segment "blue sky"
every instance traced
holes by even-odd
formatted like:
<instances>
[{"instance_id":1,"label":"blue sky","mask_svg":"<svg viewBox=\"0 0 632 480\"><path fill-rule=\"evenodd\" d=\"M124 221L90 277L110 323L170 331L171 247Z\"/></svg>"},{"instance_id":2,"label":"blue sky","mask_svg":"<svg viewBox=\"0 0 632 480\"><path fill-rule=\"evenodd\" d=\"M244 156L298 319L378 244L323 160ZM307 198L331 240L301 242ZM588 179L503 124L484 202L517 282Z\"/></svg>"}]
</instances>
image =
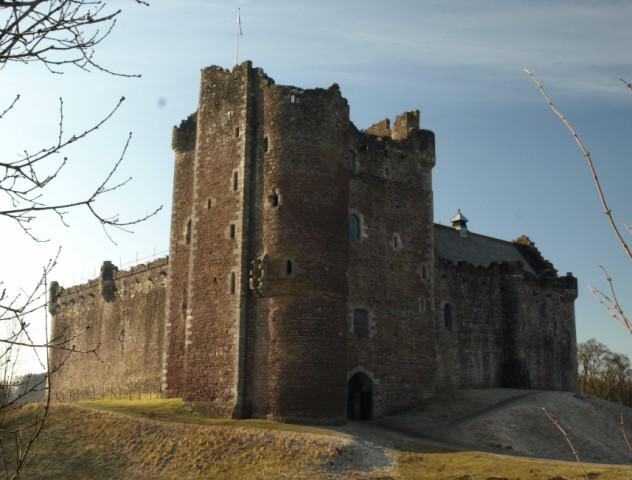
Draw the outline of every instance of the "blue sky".
<instances>
[{"instance_id":1,"label":"blue sky","mask_svg":"<svg viewBox=\"0 0 632 480\"><path fill-rule=\"evenodd\" d=\"M605 264L617 282L620 298L632 312L632 265L618 247L601 212L586 166L574 143L522 71L526 66L536 73L577 128L592 153L615 214L632 224L629 184L632 174L632 95L618 79L632 79L632 60L628 52L632 39L632 3L625 1L468 1L262 1L154 0L147 9L130 0L110 1L111 9L124 9L113 34L100 47L96 56L103 65L118 71L143 74L141 79L114 78L104 74L67 70L64 75L52 75L40 66L10 65L0 72L0 105L6 105L17 92L23 96L17 108L0 125L0 155L8 159L24 149L47 145L55 140L59 97L64 97L66 131L80 130L108 112L121 95L127 99L115 117L94 135L69 149L70 167L48 193L50 201L86 195L119 156L129 130L134 136L118 178L134 177L133 183L99 202L100 211L135 217L164 204L162 213L136 228L134 234L112 232L118 245L113 245L85 211L69 215L70 230L61 226L55 218L40 217L35 230L52 241L37 246L4 220L0 220L4 248L0 253L1 276L26 285L60 244L64 249L55 277L65 286L94 275L103 259L124 263L168 250L172 171L171 127L196 109L200 68L214 63L230 68L234 61L236 8L241 7L243 31L239 59L249 58L279 83L322 88L336 82L350 103L352 120L360 128L410 109L421 109L422 126L436 132L438 162L434 170L435 219L446 224L459 207L469 218L472 231L509 240L526 233L562 274L571 270L579 279L579 297L576 304L578 340L595 337L617 351L632 355L632 338L590 297L588 283L604 286L598 265Z\"/></svg>"}]
</instances>

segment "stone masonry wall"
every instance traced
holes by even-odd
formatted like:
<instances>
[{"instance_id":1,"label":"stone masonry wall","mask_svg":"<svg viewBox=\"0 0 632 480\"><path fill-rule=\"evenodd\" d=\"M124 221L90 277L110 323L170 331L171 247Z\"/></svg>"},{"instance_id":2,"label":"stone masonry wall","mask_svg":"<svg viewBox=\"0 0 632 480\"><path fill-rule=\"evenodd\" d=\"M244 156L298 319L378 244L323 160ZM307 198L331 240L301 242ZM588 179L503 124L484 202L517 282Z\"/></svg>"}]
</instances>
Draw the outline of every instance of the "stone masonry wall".
<instances>
[{"instance_id":1,"label":"stone masonry wall","mask_svg":"<svg viewBox=\"0 0 632 480\"><path fill-rule=\"evenodd\" d=\"M57 349L51 351L50 360L52 370L60 369L52 376L53 397L62 400L107 396L111 394L126 394L130 388L135 392L159 392L161 388L161 360L163 351L165 299L167 268L167 259L163 258L144 265L138 265L127 271L113 271L113 282L96 279L61 291L50 306L53 315L52 338L68 339L66 346L82 350L96 349L96 355L89 353L71 353Z\"/></svg>"},{"instance_id":2,"label":"stone masonry wall","mask_svg":"<svg viewBox=\"0 0 632 480\"><path fill-rule=\"evenodd\" d=\"M256 160L262 170L260 197L252 202L263 211L252 218L261 219L260 243L252 253L256 256L265 256L263 285L250 294L256 306L248 321L249 332L255 330L266 342L256 341L250 333L248 375L252 377L248 394L256 414L267 413L276 419L343 422L346 415L346 330L347 254L348 250L347 227L348 178L346 169L345 150L349 131L348 106L336 85L323 89L301 89L265 83L253 97L259 103L258 138L267 146ZM266 383L261 383L260 374Z\"/></svg>"},{"instance_id":3,"label":"stone masonry wall","mask_svg":"<svg viewBox=\"0 0 632 480\"><path fill-rule=\"evenodd\" d=\"M193 173L195 154L195 142L197 125L195 113L178 126L174 127L172 144L175 154L171 220L169 262L169 273L166 303L165 346L163 361L163 389L166 395L172 397L181 396L183 392L186 319L188 308L188 296L189 264L191 257L192 224Z\"/></svg>"},{"instance_id":4,"label":"stone masonry wall","mask_svg":"<svg viewBox=\"0 0 632 480\"><path fill-rule=\"evenodd\" d=\"M438 371L437 388L475 387L479 388L510 387L575 391L577 387L577 369L574 312L574 300L577 294L575 277L537 278L513 264L492 264L489 268L477 267L462 263L458 265L439 259L437 263L436 292L436 319ZM450 311L446 316L446 303Z\"/></svg>"},{"instance_id":5,"label":"stone masonry wall","mask_svg":"<svg viewBox=\"0 0 632 480\"><path fill-rule=\"evenodd\" d=\"M348 270L349 290L347 317L348 352L347 365L348 377L357 372L365 373L373 383L373 412L378 416L409 407L417 403L434 388L436 365L434 342L433 241L433 209L431 172L434 165L434 135L428 130L419 130L418 112L407 112L396 119L391 133L388 120L368 129L369 135L356 131L348 154L356 159L355 165L350 165L350 196L349 213L360 219L360 239L350 241L350 257ZM369 318L369 334L364 338L354 331L354 313L356 309L367 310ZM406 121L412 117L416 123Z\"/></svg>"}]
</instances>

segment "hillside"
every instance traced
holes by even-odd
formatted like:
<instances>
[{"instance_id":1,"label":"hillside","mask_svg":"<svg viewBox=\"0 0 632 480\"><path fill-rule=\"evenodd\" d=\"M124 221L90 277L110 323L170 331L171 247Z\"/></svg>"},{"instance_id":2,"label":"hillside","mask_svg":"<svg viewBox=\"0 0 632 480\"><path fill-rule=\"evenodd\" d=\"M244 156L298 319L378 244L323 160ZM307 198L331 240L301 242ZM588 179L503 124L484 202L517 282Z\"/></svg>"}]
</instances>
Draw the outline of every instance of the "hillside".
<instances>
[{"instance_id":1,"label":"hillside","mask_svg":"<svg viewBox=\"0 0 632 480\"><path fill-rule=\"evenodd\" d=\"M568 458L563 438L546 420L540 423L541 406L545 406L564 423L584 459L606 455L596 447L600 443L606 452L614 448L619 456L617 424L607 439L609 410L619 408L593 399L577 398L570 394L500 390L493 391L453 391L438 397L415 412L364 423L351 423L343 427L329 428L281 424L264 420L231 420L211 419L189 413L179 400L101 401L55 405L25 479L187 479L238 478L242 480L264 478L385 479L458 479L463 480L496 479L584 479L579 466L573 462L526 458L524 454ZM601 465L587 464L586 468L592 479L628 479L632 477L632 467L621 465ZM19 415L32 415L36 406L22 408ZM574 402L584 402L584 409ZM590 428L591 421L599 422Z\"/></svg>"}]
</instances>

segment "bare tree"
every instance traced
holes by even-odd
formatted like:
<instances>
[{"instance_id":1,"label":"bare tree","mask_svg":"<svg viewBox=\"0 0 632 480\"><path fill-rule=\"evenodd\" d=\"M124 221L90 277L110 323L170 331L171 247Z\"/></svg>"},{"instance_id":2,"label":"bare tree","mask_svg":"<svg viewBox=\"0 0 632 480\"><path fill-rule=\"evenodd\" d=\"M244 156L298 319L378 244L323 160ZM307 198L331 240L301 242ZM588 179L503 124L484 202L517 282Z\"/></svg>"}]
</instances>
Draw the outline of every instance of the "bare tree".
<instances>
[{"instance_id":1,"label":"bare tree","mask_svg":"<svg viewBox=\"0 0 632 480\"><path fill-rule=\"evenodd\" d=\"M85 331L64 332L59 338L49 338L47 328L47 280L58 259L59 251L43 268L39 278L30 289L20 289L8 284L7 279L0 278L0 357L0 453L7 479L21 479L24 466L33 453L35 442L44 426L50 407L52 380L48 362L48 352L54 349L64 351L65 358L79 352L73 341ZM111 34L121 10L110 10L104 0L0 0L0 74L12 63L34 64L45 68L43 73L61 75L68 67L126 77L139 77L134 73L116 72L100 64L95 57L96 47ZM105 213L96 208L98 199L125 186L131 179L116 180L116 175L127 151L131 138L131 132L123 143L120 156L113 160L107 174L88 195L59 202L49 202L46 196L47 188L66 171L70 161L64 154L68 146L85 139L105 124L118 111L125 99L121 97L97 122L77 132L67 133L64 128L64 101L59 99L58 125L55 142L49 146L24 149L16 158L7 157L7 152L0 152L0 219L22 231L35 242L46 241L32 228L39 216L49 214L55 215L63 225L68 226L66 214L73 209L86 208L111 240L109 228L125 229L156 214L161 207L140 218L122 219L118 213ZM11 411L28 393L46 387L46 399L42 411L27 424L12 425L9 421ZM16 378L16 368L21 351L31 348L45 373L44 379L30 384ZM17 93L11 102L0 108L0 134L2 125L19 105L21 95ZM32 336L32 322L43 320L45 339L37 342ZM98 344L81 353L97 354ZM148 5L144 0L129 0L137 4ZM54 368L63 366L63 361Z\"/></svg>"}]
</instances>

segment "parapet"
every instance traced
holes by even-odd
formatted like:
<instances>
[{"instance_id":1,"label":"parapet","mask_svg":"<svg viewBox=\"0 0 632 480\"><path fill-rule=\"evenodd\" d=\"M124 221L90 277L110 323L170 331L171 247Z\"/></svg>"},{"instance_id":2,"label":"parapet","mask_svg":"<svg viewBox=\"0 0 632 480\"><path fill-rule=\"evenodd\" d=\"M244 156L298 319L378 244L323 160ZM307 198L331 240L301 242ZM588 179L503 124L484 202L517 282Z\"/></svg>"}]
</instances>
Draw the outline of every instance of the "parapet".
<instances>
[{"instance_id":1,"label":"parapet","mask_svg":"<svg viewBox=\"0 0 632 480\"><path fill-rule=\"evenodd\" d=\"M49 283L48 295L49 293L48 306L48 310L51 315L55 315L59 308L58 298L61 293L61 289L59 284L56 280Z\"/></svg>"},{"instance_id":2,"label":"parapet","mask_svg":"<svg viewBox=\"0 0 632 480\"><path fill-rule=\"evenodd\" d=\"M117 290L116 285L116 275L119 269L110 261L104 261L101 268L101 273L100 277L101 281L101 292L102 296L106 302L111 302L115 300Z\"/></svg>"},{"instance_id":3,"label":"parapet","mask_svg":"<svg viewBox=\"0 0 632 480\"><path fill-rule=\"evenodd\" d=\"M172 134L172 149L177 152L184 152L194 150L196 142L197 118L197 112L191 115L181 122L179 126L174 126Z\"/></svg>"},{"instance_id":4,"label":"parapet","mask_svg":"<svg viewBox=\"0 0 632 480\"><path fill-rule=\"evenodd\" d=\"M538 275L540 277L546 277L555 278L557 275L557 271L551 262L545 259L533 241L531 241L526 235L522 235L513 241L513 242Z\"/></svg>"},{"instance_id":5,"label":"parapet","mask_svg":"<svg viewBox=\"0 0 632 480\"><path fill-rule=\"evenodd\" d=\"M401 140L407 138L411 132L419 130L420 120L419 109L418 110L405 112L396 117L391 128L391 137L394 140Z\"/></svg>"},{"instance_id":6,"label":"parapet","mask_svg":"<svg viewBox=\"0 0 632 480\"><path fill-rule=\"evenodd\" d=\"M396 141L408 138L410 133L419 130L420 122L420 114L418 110L404 112L396 117L391 128L390 120L386 118L372 125L366 129L366 132L372 135L383 137L389 137Z\"/></svg>"}]
</instances>

